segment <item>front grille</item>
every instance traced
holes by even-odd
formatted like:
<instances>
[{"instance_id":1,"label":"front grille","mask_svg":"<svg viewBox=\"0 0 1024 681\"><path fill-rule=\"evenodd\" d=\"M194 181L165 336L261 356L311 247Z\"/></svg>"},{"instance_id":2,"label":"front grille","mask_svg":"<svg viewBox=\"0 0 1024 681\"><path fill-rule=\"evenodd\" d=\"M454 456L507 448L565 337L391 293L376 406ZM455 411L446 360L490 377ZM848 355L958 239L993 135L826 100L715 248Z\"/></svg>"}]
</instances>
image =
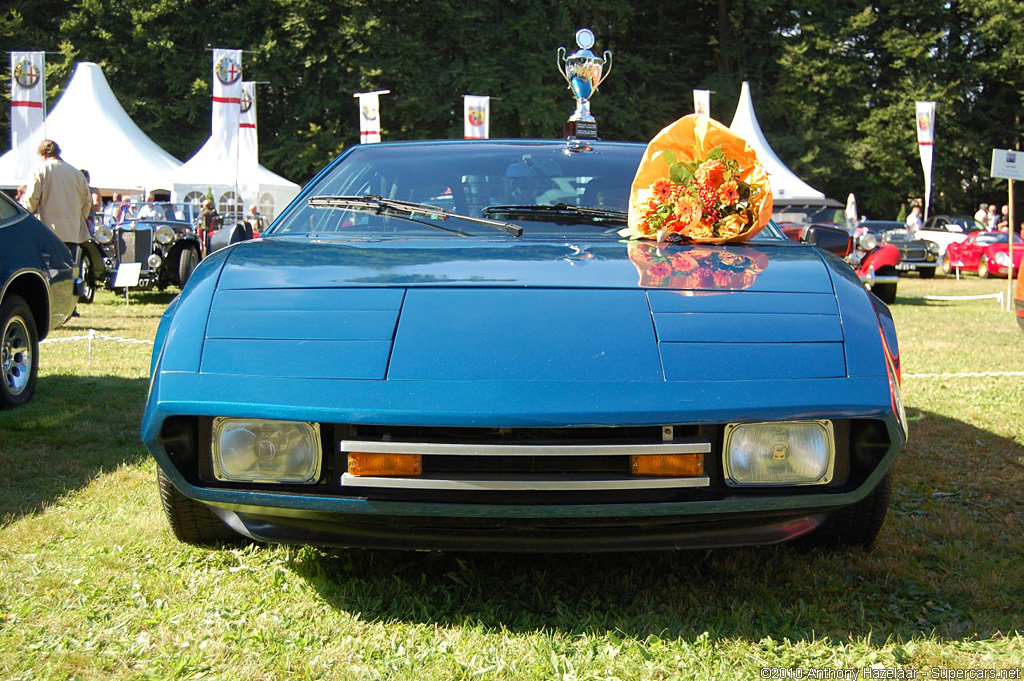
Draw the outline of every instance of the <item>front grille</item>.
<instances>
[{"instance_id":1,"label":"front grille","mask_svg":"<svg viewBox=\"0 0 1024 681\"><path fill-rule=\"evenodd\" d=\"M152 252L152 230L147 229L123 230L118 232L117 241L118 258L120 262L129 263L146 263L149 256Z\"/></svg>"},{"instance_id":2,"label":"front grille","mask_svg":"<svg viewBox=\"0 0 1024 681\"><path fill-rule=\"evenodd\" d=\"M925 261L927 258L927 253L926 249L920 248L908 248L903 250L902 255L902 259L906 261L912 261L916 262Z\"/></svg>"}]
</instances>

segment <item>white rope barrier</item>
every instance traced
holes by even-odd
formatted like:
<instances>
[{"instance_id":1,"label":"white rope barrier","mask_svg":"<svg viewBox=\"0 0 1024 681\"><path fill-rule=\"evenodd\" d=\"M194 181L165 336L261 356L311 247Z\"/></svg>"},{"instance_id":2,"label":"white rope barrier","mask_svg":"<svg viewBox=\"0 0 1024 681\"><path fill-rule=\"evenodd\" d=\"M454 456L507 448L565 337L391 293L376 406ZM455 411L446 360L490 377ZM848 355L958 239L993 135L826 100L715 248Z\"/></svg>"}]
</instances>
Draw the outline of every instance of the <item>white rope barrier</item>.
<instances>
[{"instance_id":1,"label":"white rope barrier","mask_svg":"<svg viewBox=\"0 0 1024 681\"><path fill-rule=\"evenodd\" d=\"M61 338L48 338L40 341L40 345L51 343L63 343L75 341L88 341L88 359L90 369L92 365L93 349L93 341L98 339L108 341L134 344L149 345L154 345L154 341L142 340L120 337L108 336L99 334L93 329L89 329L87 336L77 336Z\"/></svg>"},{"instance_id":2,"label":"white rope barrier","mask_svg":"<svg viewBox=\"0 0 1024 681\"><path fill-rule=\"evenodd\" d=\"M1003 304L1005 294L1001 292L993 294L976 295L968 296L922 296L924 300L946 301L967 300L997 299L1001 307Z\"/></svg>"}]
</instances>

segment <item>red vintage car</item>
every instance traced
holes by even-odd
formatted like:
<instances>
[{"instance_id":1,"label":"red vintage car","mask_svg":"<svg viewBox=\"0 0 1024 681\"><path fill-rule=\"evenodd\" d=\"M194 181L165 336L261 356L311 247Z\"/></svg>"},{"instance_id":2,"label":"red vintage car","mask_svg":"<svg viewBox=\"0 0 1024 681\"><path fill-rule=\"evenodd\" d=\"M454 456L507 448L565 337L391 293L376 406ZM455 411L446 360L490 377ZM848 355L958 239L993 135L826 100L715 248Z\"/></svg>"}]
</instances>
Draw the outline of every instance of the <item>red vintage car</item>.
<instances>
[{"instance_id":1,"label":"red vintage car","mask_svg":"<svg viewBox=\"0 0 1024 681\"><path fill-rule=\"evenodd\" d=\"M956 269L976 272L981 279L993 276L1007 276L1010 264L1008 232L1001 232L984 231L971 233L964 242L949 244L942 261L942 269L947 275ZM1019 236L1014 235L1013 248L1013 271L1015 275L1020 266L1024 249L1024 243Z\"/></svg>"}]
</instances>

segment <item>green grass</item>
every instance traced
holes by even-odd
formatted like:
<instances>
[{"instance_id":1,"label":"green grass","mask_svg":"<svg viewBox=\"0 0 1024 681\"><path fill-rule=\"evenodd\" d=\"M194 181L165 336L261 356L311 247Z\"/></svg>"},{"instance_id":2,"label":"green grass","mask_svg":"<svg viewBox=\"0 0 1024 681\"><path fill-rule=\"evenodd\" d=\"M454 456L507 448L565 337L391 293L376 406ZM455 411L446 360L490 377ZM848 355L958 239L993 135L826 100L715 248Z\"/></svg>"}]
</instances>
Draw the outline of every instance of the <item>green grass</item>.
<instances>
[{"instance_id":1,"label":"green grass","mask_svg":"<svg viewBox=\"0 0 1024 681\"><path fill-rule=\"evenodd\" d=\"M53 343L41 347L42 374L34 402L0 415L0 679L261 678L571 679L760 678L760 667L1019 669L1024 662L1024 557L1021 534L1024 515L1024 377L922 377L932 373L1024 371L1024 332L994 301L926 302L925 295L972 295L1005 291L1005 281L903 279L895 312L900 337L912 439L897 465L892 508L874 551L809 552L787 547L701 552L576 556L406 553L264 546L215 551L190 548L173 540L158 503L154 465L138 440L150 346L95 340L90 361L87 342ZM150 340L169 296L132 294L132 304L103 292L53 338L78 336L93 328L101 335Z\"/></svg>"}]
</instances>

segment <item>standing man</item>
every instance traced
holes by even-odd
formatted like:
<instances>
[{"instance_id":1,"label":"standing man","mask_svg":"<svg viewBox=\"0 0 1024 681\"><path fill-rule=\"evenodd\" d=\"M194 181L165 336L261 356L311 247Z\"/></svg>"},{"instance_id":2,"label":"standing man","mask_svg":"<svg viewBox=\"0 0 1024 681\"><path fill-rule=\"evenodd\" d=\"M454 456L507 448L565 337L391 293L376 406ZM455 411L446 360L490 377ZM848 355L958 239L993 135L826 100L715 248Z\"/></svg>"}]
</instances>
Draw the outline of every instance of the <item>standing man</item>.
<instances>
[{"instance_id":1,"label":"standing man","mask_svg":"<svg viewBox=\"0 0 1024 681\"><path fill-rule=\"evenodd\" d=\"M86 222L92 207L92 201L85 177L80 171L61 159L59 146L53 140L44 140L37 149L43 161L35 168L22 200L22 205L52 229L71 251L77 272L82 254L80 244L90 239Z\"/></svg>"},{"instance_id":2,"label":"standing man","mask_svg":"<svg viewBox=\"0 0 1024 681\"><path fill-rule=\"evenodd\" d=\"M912 208L911 212L906 219L907 230L911 239L917 239L916 235L917 231L923 229L923 223L920 205L915 204Z\"/></svg>"}]
</instances>

